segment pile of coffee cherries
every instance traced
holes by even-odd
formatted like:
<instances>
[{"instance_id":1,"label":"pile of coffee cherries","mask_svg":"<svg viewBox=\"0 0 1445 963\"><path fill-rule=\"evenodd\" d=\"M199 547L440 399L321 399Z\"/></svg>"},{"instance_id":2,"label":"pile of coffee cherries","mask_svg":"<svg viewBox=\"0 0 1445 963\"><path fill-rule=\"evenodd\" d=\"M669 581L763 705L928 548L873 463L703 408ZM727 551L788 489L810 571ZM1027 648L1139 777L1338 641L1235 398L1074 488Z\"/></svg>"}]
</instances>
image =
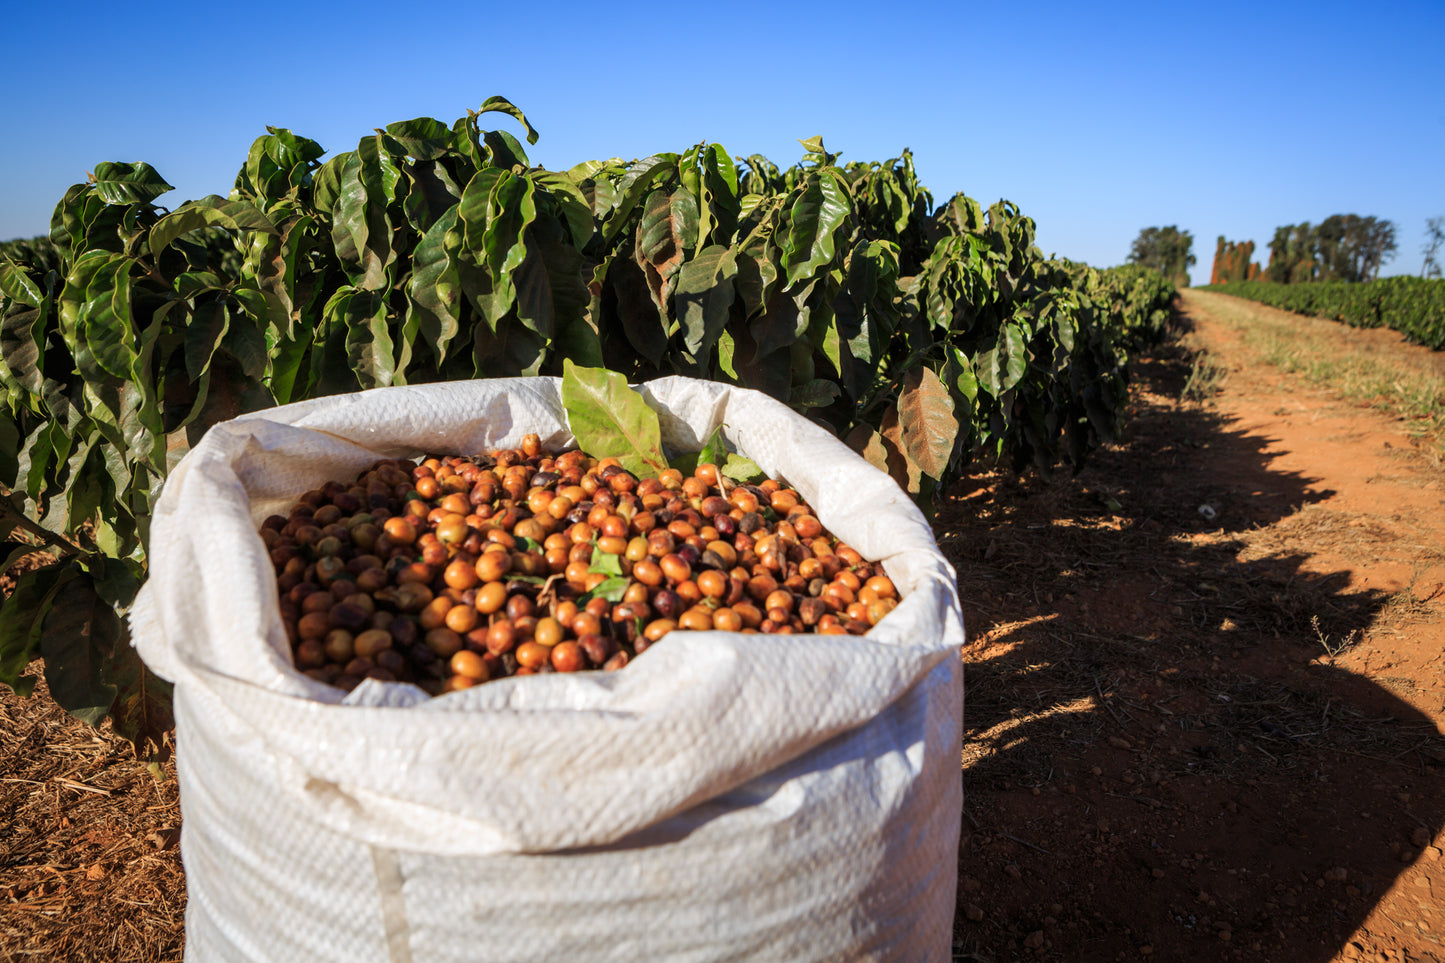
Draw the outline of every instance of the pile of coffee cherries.
<instances>
[{"instance_id":1,"label":"pile of coffee cherries","mask_svg":"<svg viewBox=\"0 0 1445 963\"><path fill-rule=\"evenodd\" d=\"M414 683L435 695L514 675L621 668L674 630L719 630L750 633L864 634L899 603L896 588L881 570L827 532L797 492L769 479L756 485L733 483L712 464L700 464L691 476L670 468L653 477L637 477L612 458L594 459L578 450L544 454L537 435L527 435L520 448L479 456L380 461L350 484L332 482L302 495L288 515L267 517L260 533L275 566L282 618L298 668L313 679L350 691L365 678Z\"/></svg>"}]
</instances>

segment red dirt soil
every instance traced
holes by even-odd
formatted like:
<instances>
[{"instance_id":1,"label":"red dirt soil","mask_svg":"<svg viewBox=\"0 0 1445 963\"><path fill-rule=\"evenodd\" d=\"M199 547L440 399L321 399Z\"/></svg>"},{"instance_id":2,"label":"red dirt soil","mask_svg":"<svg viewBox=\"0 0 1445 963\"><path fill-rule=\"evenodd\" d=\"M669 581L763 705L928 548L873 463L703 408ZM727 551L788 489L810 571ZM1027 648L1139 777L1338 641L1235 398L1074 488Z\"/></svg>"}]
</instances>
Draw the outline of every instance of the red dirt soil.
<instances>
[{"instance_id":1,"label":"red dirt soil","mask_svg":"<svg viewBox=\"0 0 1445 963\"><path fill-rule=\"evenodd\" d=\"M1445 473L1430 448L1417 446L1390 417L1310 389L1253 362L1209 311L1212 296L1188 292L1184 301L1190 351L1172 341L1137 366L1127 433L1076 476L1049 481L999 474L967 480L942 501L935 529L957 572L968 627L963 830L954 960L1265 960L1277 963L1444 960L1445 745L1440 662L1445 636ZM117 739L65 718L40 685L34 699L0 696L0 960L180 960L185 899L174 776L157 783ZM1390 335L1298 319L1302 338L1318 332L1414 361L1433 356ZM1227 374L1207 402L1180 400L1199 347Z\"/></svg>"},{"instance_id":2,"label":"red dirt soil","mask_svg":"<svg viewBox=\"0 0 1445 963\"><path fill-rule=\"evenodd\" d=\"M956 565L968 626L964 777L967 796L955 960L1256 960L1443 960L1445 770L1440 663L1445 634L1445 471L1388 416L1339 400L1249 361L1234 336L1207 313L1212 297L1191 293L1184 298L1189 344L1227 372L1207 405L1180 401L1192 358L1167 347L1139 367L1127 434L1076 477L1051 484L989 477L961 487L938 521L939 540ZM1377 351L1422 352L1383 332L1352 332L1329 322L1297 319L1302 338L1319 329Z\"/></svg>"}]
</instances>

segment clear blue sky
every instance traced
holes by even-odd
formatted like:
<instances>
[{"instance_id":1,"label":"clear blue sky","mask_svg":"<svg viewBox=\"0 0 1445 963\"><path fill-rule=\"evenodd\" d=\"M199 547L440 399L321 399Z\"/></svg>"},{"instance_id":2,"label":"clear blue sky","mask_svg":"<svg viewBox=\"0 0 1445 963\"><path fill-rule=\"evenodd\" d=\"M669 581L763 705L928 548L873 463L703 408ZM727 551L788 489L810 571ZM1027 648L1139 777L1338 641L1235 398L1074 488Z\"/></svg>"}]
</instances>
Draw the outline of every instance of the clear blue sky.
<instances>
[{"instance_id":1,"label":"clear blue sky","mask_svg":"<svg viewBox=\"0 0 1445 963\"><path fill-rule=\"evenodd\" d=\"M101 161L148 161L176 188L161 204L228 191L253 139L269 125L290 128L340 153L378 126L423 115L451 122L495 93L520 105L541 133L532 161L555 170L589 159L683 150L702 139L720 143L735 155L761 153L785 167L802 156L797 140L818 134L847 160L885 160L911 147L922 179L940 202L960 190L986 203L1006 197L1035 219L1042 249L1099 266L1121 263L1142 227L1176 225L1195 236L1195 283L1207 282L1217 234L1266 246L1276 226L1349 213L1387 218L1398 226L1399 253L1382 273L1419 273L1425 219L1445 211L1445 2L1117 3L823 3L770 8L745 4L529 3L358 3L10 4L5 17L0 149L0 240L47 233L51 211L66 189ZM488 126L517 128L509 118L490 113Z\"/></svg>"}]
</instances>

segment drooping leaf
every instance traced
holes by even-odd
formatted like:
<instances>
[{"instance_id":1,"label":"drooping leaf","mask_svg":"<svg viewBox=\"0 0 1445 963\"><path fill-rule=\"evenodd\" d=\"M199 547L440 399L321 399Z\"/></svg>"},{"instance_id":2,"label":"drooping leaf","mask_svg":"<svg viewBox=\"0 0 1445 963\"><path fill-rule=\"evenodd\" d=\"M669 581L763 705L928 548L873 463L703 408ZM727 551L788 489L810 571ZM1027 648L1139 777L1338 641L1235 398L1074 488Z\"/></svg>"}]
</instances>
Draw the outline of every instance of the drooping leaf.
<instances>
[{"instance_id":1,"label":"drooping leaf","mask_svg":"<svg viewBox=\"0 0 1445 963\"><path fill-rule=\"evenodd\" d=\"M616 297L623 338L639 356L655 368L660 366L668 345L668 330L648 287L645 273L634 259L619 256L613 259L608 268L607 283Z\"/></svg>"},{"instance_id":2,"label":"drooping leaf","mask_svg":"<svg viewBox=\"0 0 1445 963\"><path fill-rule=\"evenodd\" d=\"M391 384L395 371L395 346L390 332L386 299L377 291L356 291L341 300L333 299L332 314L344 325L346 333L345 343L349 365L363 388L383 387Z\"/></svg>"},{"instance_id":3,"label":"drooping leaf","mask_svg":"<svg viewBox=\"0 0 1445 963\"><path fill-rule=\"evenodd\" d=\"M438 366L446 358L449 345L459 332L460 324L457 314L461 295L456 265L446 245L446 238L456 225L457 208L453 207L440 217L419 241L413 253L413 272L407 291L419 331L433 349Z\"/></svg>"},{"instance_id":4,"label":"drooping leaf","mask_svg":"<svg viewBox=\"0 0 1445 963\"><path fill-rule=\"evenodd\" d=\"M207 369L229 326L229 314L223 301L218 298L212 297L201 301L195 305L186 328L185 339L185 357L186 369L191 381L197 381Z\"/></svg>"},{"instance_id":5,"label":"drooping leaf","mask_svg":"<svg viewBox=\"0 0 1445 963\"><path fill-rule=\"evenodd\" d=\"M602 237L604 247L610 248L617 235L631 223L631 216L635 208L657 183L665 181L677 171L678 154L657 154L644 159L630 166L616 186L617 200L604 222Z\"/></svg>"},{"instance_id":6,"label":"drooping leaf","mask_svg":"<svg viewBox=\"0 0 1445 963\"><path fill-rule=\"evenodd\" d=\"M565 175L546 171L538 171L529 175L536 186L545 190L550 201L555 204L567 226L573 247L580 252L591 241L594 231L594 221L592 208L586 197L573 181Z\"/></svg>"},{"instance_id":7,"label":"drooping leaf","mask_svg":"<svg viewBox=\"0 0 1445 963\"><path fill-rule=\"evenodd\" d=\"M482 251L485 264L491 275L492 288L490 298L483 303L487 318L494 328L513 306L517 295L512 276L525 260L527 249L525 237L526 228L536 219L535 191L530 179L504 173L497 181L491 192L486 230L482 238Z\"/></svg>"},{"instance_id":8,"label":"drooping leaf","mask_svg":"<svg viewBox=\"0 0 1445 963\"><path fill-rule=\"evenodd\" d=\"M54 604L44 621L38 650L46 663L46 680L53 698L71 714L92 725L97 725L105 718L116 695L116 687L106 681L106 668L124 634L123 627L113 608L100 598L89 573L76 573L57 594Z\"/></svg>"},{"instance_id":9,"label":"drooping leaf","mask_svg":"<svg viewBox=\"0 0 1445 963\"><path fill-rule=\"evenodd\" d=\"M528 229L527 257L515 275L517 316L527 326L550 341L563 331L569 331L577 347L584 352L592 351L589 345L576 344L588 330L583 322L591 295L583 282L583 259L581 254L566 241L561 225L551 218L537 221Z\"/></svg>"},{"instance_id":10,"label":"drooping leaf","mask_svg":"<svg viewBox=\"0 0 1445 963\"><path fill-rule=\"evenodd\" d=\"M920 366L907 372L898 400L898 414L901 431L901 444L911 463L916 464L923 473L935 479L943 478L951 457L958 432L958 424L954 416L952 399L947 389L931 369Z\"/></svg>"},{"instance_id":11,"label":"drooping leaf","mask_svg":"<svg viewBox=\"0 0 1445 963\"><path fill-rule=\"evenodd\" d=\"M522 111L505 98L500 96L491 96L481 106L479 113L483 113L495 111L507 114L522 123L527 132L527 140L529 144L534 144L539 140L539 135Z\"/></svg>"},{"instance_id":12,"label":"drooping leaf","mask_svg":"<svg viewBox=\"0 0 1445 963\"><path fill-rule=\"evenodd\" d=\"M679 188L670 195L661 190L655 191L647 198L638 228L633 257L644 272L652 298L664 320L670 320L672 316L670 301L676 277L689 251L697 242L697 205L695 197L684 188Z\"/></svg>"},{"instance_id":13,"label":"drooping leaf","mask_svg":"<svg viewBox=\"0 0 1445 963\"><path fill-rule=\"evenodd\" d=\"M720 333L726 325L734 299L733 281L738 271L733 251L723 246L711 245L683 264L678 274L675 294L678 318L683 335L683 347L696 367L705 364Z\"/></svg>"},{"instance_id":14,"label":"drooping leaf","mask_svg":"<svg viewBox=\"0 0 1445 963\"><path fill-rule=\"evenodd\" d=\"M783 258L788 284L792 285L815 275L820 267L832 262L836 248L836 235L846 221L850 208L847 189L835 171L825 169L812 180L794 203L789 213L789 232L783 248Z\"/></svg>"},{"instance_id":15,"label":"drooping leaf","mask_svg":"<svg viewBox=\"0 0 1445 963\"><path fill-rule=\"evenodd\" d=\"M920 480L923 476L922 468L911 458L902 436L902 425L897 405L890 405L885 411L880 433L885 449L889 473L900 486L911 495L916 495L921 491Z\"/></svg>"},{"instance_id":16,"label":"drooping leaf","mask_svg":"<svg viewBox=\"0 0 1445 963\"><path fill-rule=\"evenodd\" d=\"M44 622L51 610L57 593L76 574L69 565L55 564L21 573L11 594L0 605L0 681L21 696L29 696L33 690L34 678L22 674L38 651Z\"/></svg>"},{"instance_id":17,"label":"drooping leaf","mask_svg":"<svg viewBox=\"0 0 1445 963\"><path fill-rule=\"evenodd\" d=\"M1027 337L1018 325L1010 323L1003 326L1000 331L999 347L1000 355L1000 384L1004 390L1012 389L1021 381L1027 372L1029 359L1027 348Z\"/></svg>"},{"instance_id":18,"label":"drooping leaf","mask_svg":"<svg viewBox=\"0 0 1445 963\"><path fill-rule=\"evenodd\" d=\"M130 259L121 257L91 277L87 290L87 300L82 314L81 333L96 363L105 371L116 378L127 379L132 378L137 355L131 308Z\"/></svg>"},{"instance_id":19,"label":"drooping leaf","mask_svg":"<svg viewBox=\"0 0 1445 963\"><path fill-rule=\"evenodd\" d=\"M41 324L43 316L39 309L7 314L0 324L0 355L11 376L21 386L33 394L39 394L42 386L42 375L39 369L40 347L36 337L36 328Z\"/></svg>"}]
</instances>

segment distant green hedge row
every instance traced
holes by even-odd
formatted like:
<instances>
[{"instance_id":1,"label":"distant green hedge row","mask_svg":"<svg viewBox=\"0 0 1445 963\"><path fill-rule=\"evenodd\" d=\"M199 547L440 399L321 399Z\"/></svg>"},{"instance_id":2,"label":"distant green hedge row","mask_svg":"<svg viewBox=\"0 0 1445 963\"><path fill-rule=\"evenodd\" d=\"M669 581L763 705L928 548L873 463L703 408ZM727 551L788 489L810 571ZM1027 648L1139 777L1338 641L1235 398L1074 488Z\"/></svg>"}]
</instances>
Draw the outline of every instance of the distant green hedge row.
<instances>
[{"instance_id":1,"label":"distant green hedge row","mask_svg":"<svg viewBox=\"0 0 1445 963\"><path fill-rule=\"evenodd\" d=\"M1233 295L1296 313L1340 321L1355 327L1389 327L1402 333L1411 341L1435 349L1445 348L1445 279L1424 279L1412 277L1390 277L1363 283L1333 281L1287 284L1259 281L1241 281L1207 286L1207 290Z\"/></svg>"}]
</instances>

